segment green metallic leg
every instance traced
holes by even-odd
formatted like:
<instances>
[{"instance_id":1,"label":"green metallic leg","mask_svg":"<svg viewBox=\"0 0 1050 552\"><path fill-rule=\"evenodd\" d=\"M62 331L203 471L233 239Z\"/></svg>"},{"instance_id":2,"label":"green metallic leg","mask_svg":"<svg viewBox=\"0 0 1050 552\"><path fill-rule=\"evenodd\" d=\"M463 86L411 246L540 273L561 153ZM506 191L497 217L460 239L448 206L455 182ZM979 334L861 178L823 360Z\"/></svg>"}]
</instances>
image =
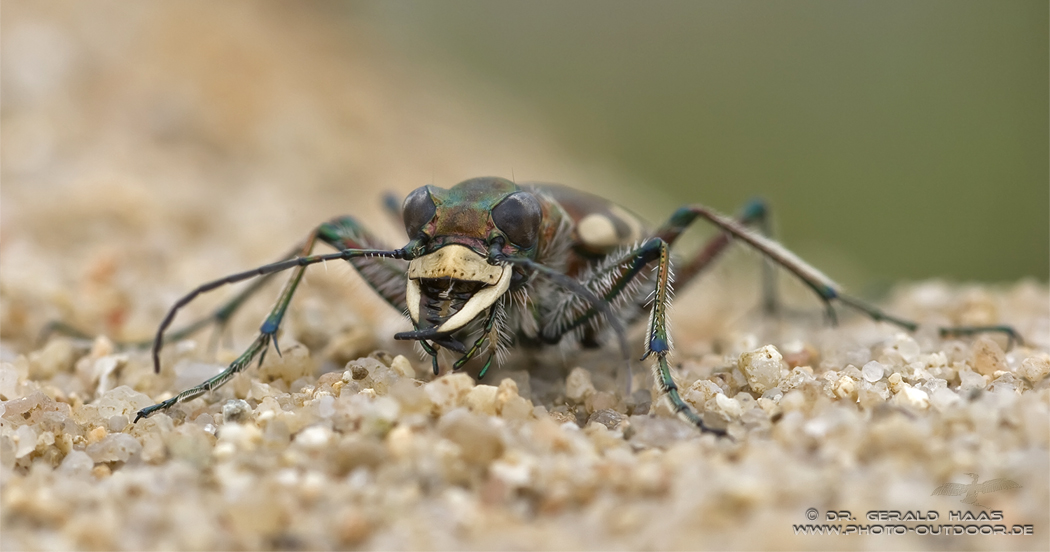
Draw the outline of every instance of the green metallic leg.
<instances>
[{"instance_id":1,"label":"green metallic leg","mask_svg":"<svg viewBox=\"0 0 1050 552\"><path fill-rule=\"evenodd\" d=\"M196 386L186 390L169 399L143 409L138 412L134 421L148 417L158 411L167 409L181 402L191 400L228 382L231 378L249 365L257 354L261 365L272 336L266 333L260 333L251 346L226 369L216 376Z\"/></svg>"},{"instance_id":2,"label":"green metallic leg","mask_svg":"<svg viewBox=\"0 0 1050 552\"><path fill-rule=\"evenodd\" d=\"M648 264L660 256L660 244L665 242L658 238L653 238L641 246L627 253L614 262L608 264L606 270L597 270L587 278L578 282L583 287L595 293L603 303L607 305L619 300L628 286ZM566 334L590 322L598 315L603 313L594 305L564 323L551 325L543 334L544 341L557 344ZM602 286L600 282L608 282L607 286Z\"/></svg>"},{"instance_id":3,"label":"green metallic leg","mask_svg":"<svg viewBox=\"0 0 1050 552\"><path fill-rule=\"evenodd\" d=\"M607 303L615 301L644 268L656 261L655 287L652 298L644 360L654 353L657 357L653 367L655 381L659 386L661 393L667 397L676 415L703 431L723 436L726 431L708 427L702 419L680 396L677 385L672 378L667 356L671 348L671 339L667 329L666 318L671 290L670 245L664 240L656 236L609 266L611 271L594 273L587 281L580 282L586 287L592 287L595 283L612 277L611 284L600 298ZM591 320L598 312L592 308L582 314L560 329L557 335L552 335L551 339L556 339ZM614 275L609 272L620 271Z\"/></svg>"},{"instance_id":4,"label":"green metallic leg","mask_svg":"<svg viewBox=\"0 0 1050 552\"><path fill-rule=\"evenodd\" d=\"M405 254L404 250L344 249L334 254L308 256L318 238L331 244L337 236L347 237L340 232L340 223L345 223L348 219L342 218L323 224L306 239L300 250L301 256L223 278L200 286L179 300L170 310L159 328L154 344L153 355L155 370L159 371L159 350L164 341L164 331L171 323L179 309L201 294L223 286L256 277L264 277L289 269L295 269L282 290L273 309L260 328L260 332L249 348L221 373L197 386L182 392L172 398L139 411L136 420L147 417L154 413L217 388L251 364L257 356L260 365L271 342L276 347L276 334L307 266L330 260L344 260L351 261L361 258L375 258L402 259Z\"/></svg>"},{"instance_id":5,"label":"green metallic leg","mask_svg":"<svg viewBox=\"0 0 1050 552\"><path fill-rule=\"evenodd\" d=\"M405 298L407 277L407 263L403 260L384 257L355 257L350 262L368 285L382 298L396 310L403 313L408 312ZM374 236L352 217L344 216L333 219L320 227L317 232L317 238L338 250L359 249L390 250L389 246Z\"/></svg>"},{"instance_id":6,"label":"green metallic leg","mask_svg":"<svg viewBox=\"0 0 1050 552\"><path fill-rule=\"evenodd\" d=\"M725 436L725 430L716 429L706 425L700 415L689 406L680 396L677 385L673 380L667 360L667 355L671 349L671 339L667 330L666 317L671 288L669 244L662 239L656 238L649 243L654 243L659 252L655 287L648 327L646 349L643 360L655 354L657 358L653 368L654 378L660 387L661 392L668 398L675 415L703 431Z\"/></svg>"},{"instance_id":7,"label":"green metallic leg","mask_svg":"<svg viewBox=\"0 0 1050 552\"><path fill-rule=\"evenodd\" d=\"M483 343L492 338L491 334L496 317L497 310L497 306L491 306L489 311L482 333L474 342L469 350L454 363L452 369L454 371L458 370L470 360L475 357L480 350ZM479 374L479 379L483 378L488 369L492 359L491 353L486 364Z\"/></svg>"}]
</instances>

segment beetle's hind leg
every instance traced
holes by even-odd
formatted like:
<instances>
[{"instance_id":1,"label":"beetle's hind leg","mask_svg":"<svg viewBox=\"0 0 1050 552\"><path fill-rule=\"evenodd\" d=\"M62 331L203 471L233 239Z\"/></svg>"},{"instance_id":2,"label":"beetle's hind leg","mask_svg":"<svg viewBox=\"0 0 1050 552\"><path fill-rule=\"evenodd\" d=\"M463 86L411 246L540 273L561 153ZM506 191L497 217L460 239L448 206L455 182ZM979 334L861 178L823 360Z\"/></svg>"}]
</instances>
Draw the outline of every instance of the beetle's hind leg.
<instances>
[{"instance_id":1,"label":"beetle's hind leg","mask_svg":"<svg viewBox=\"0 0 1050 552\"><path fill-rule=\"evenodd\" d=\"M1024 344L1021 336L1013 327L1006 325L988 325L986 326L956 326L938 327L938 333L943 338L958 336L967 336L985 333L1000 333L1006 335L1008 342L1008 348L1016 344ZM839 294L837 300L848 306L865 314L875 321L884 321L913 332L918 329L919 323L893 316L872 305L850 296Z\"/></svg>"},{"instance_id":2,"label":"beetle's hind leg","mask_svg":"<svg viewBox=\"0 0 1050 552\"><path fill-rule=\"evenodd\" d=\"M307 266L329 260L349 260L372 287L385 299L399 309L404 309L404 291L399 296L383 278L401 273L403 282L403 267L393 262L404 256L404 250L373 249L364 247L377 242L350 217L341 217L322 224L312 232L298 249L299 255L295 258L279 262L210 282L199 287L178 301L171 309L159 328L153 347L153 358L155 370L159 371L159 351L164 341L164 331L171 322L179 309L200 294L225 285L256 277L267 277L284 270L293 269L293 273L282 290L275 305L261 326L258 335L251 345L220 374L167 400L139 411L135 421L220 387L257 359L261 365L271 342L279 354L276 344L276 336L292 298L300 283ZM309 256L318 239L341 250L337 253Z\"/></svg>"},{"instance_id":3,"label":"beetle's hind leg","mask_svg":"<svg viewBox=\"0 0 1050 552\"><path fill-rule=\"evenodd\" d=\"M686 285L716 261L732 242L730 234L722 232L708 240L705 245L683 264L675 267L675 280L680 287ZM744 205L735 221L744 226L757 229L762 236L772 238L773 231L769 207L765 199L755 198ZM762 263L762 308L764 313L772 315L780 311L776 279L777 273L775 263L765 256ZM672 246L686 229L692 224L693 220L676 214L654 233Z\"/></svg>"},{"instance_id":4,"label":"beetle's hind leg","mask_svg":"<svg viewBox=\"0 0 1050 552\"><path fill-rule=\"evenodd\" d=\"M885 321L909 331L916 331L919 323L891 315L858 299L842 293L839 285L775 241L753 231L734 219L724 216L702 205L692 205L679 208L660 231L673 233L674 238L697 218L702 218L720 228L726 238L730 235L760 252L765 258L793 274L812 290L824 304L828 318L833 324L838 320L832 303L836 301L866 315L876 321ZM989 332L1005 334L1011 342L1021 342L1021 337L1012 327L1001 325L988 326L939 327L941 336L966 335Z\"/></svg>"}]
</instances>

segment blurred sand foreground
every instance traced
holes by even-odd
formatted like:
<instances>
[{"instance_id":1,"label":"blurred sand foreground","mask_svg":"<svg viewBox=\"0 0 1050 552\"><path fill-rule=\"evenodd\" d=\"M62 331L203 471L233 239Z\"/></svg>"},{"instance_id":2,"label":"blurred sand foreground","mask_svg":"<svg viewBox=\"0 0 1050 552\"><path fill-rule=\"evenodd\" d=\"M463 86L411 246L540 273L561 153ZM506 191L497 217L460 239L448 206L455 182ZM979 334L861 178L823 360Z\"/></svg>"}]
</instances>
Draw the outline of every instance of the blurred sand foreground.
<instances>
[{"instance_id":1,"label":"blurred sand foreground","mask_svg":"<svg viewBox=\"0 0 1050 552\"><path fill-rule=\"evenodd\" d=\"M673 419L645 391L626 396L607 353L523 360L493 372L481 386L464 373L433 379L426 363L388 338L404 325L342 266L312 270L290 313L281 350L219 391L132 426L132 412L200 380L234 357L256 327L274 292L245 309L230 327L234 342L209 355L206 336L168 348L161 376L152 375L146 352L116 350L109 340L34 339L46 322L59 319L119 339L147 339L171 302L198 283L272 260L325 217L351 212L397 241L397 228L378 210L380 193L488 174L560 181L600 191L616 179L562 160L524 113L486 107L467 79L456 88L423 69L393 65L365 28L324 13L268 4L3 3L2 22L2 269L0 273L0 543L3 549L533 549L812 549L1047 549L1049 526L1050 300L1045 286L1024 281L1004 290L927 283L898 289L886 308L929 324L1012 323L1029 341L1008 351L998 337L942 341L926 330L912 336L854 317L833 330L811 320L723 322L725 305L753 303L753 286L732 286L717 300L687 295L677 303L678 376L688 402L729 420L732 440L704 436ZM969 481L1009 477L1022 488L979 495L976 509L931 491L943 483ZM848 509L866 535L804 536L792 528ZM1030 524L1034 536L923 535L923 524L1007 531ZM635 388L649 389L642 366L636 366ZM952 519L952 512L972 511L977 520ZM199 314L218 302L219 296L200 301ZM558 367L523 370L530 362Z\"/></svg>"}]
</instances>

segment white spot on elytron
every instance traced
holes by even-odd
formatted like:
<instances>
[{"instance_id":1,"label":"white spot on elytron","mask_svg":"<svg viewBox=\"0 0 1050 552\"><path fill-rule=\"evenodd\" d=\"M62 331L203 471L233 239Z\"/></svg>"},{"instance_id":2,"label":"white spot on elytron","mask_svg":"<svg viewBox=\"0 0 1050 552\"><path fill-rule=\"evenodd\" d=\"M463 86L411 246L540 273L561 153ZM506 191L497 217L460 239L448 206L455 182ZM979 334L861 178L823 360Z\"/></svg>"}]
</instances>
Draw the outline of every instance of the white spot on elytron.
<instances>
[{"instance_id":1,"label":"white spot on elytron","mask_svg":"<svg viewBox=\"0 0 1050 552\"><path fill-rule=\"evenodd\" d=\"M593 213L580 220L577 224L577 233L581 241L588 246L599 248L612 247L618 245L620 241L613 223L608 217L597 213Z\"/></svg>"},{"instance_id":2,"label":"white spot on elytron","mask_svg":"<svg viewBox=\"0 0 1050 552\"><path fill-rule=\"evenodd\" d=\"M610 212L617 217L629 227L630 234L619 241L619 243L634 243L644 238L645 230L642 224L635 216L618 205L613 204L609 206Z\"/></svg>"}]
</instances>

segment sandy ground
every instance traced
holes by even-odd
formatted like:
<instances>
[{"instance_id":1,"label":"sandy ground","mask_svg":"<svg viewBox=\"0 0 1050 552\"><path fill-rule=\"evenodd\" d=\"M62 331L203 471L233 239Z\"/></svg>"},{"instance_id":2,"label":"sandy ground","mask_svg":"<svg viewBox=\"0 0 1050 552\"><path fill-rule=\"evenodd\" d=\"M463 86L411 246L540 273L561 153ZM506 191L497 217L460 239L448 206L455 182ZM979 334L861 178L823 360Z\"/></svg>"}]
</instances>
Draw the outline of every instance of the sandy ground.
<instances>
[{"instance_id":1,"label":"sandy ground","mask_svg":"<svg viewBox=\"0 0 1050 552\"><path fill-rule=\"evenodd\" d=\"M690 404L728 423L731 439L716 439L677 421L650 395L645 366L635 363L635 393L629 395L613 352L520 356L479 383L466 374L434 378L413 351L389 339L406 324L341 265L312 270L290 313L281 351L216 392L134 425L133 412L214 374L246 345L276 290L246 307L211 353L208 334L168 347L160 376L152 374L147 352L116 347L112 341L150 338L165 310L182 294L203 281L271 261L327 216L351 212L399 244L398 229L379 209L381 193L519 169L518 178L556 180L629 198L621 180L561 158L523 113L480 105L469 87L427 78L427 70L390 64L367 31L314 12L244 4L64 4L4 2L2 25L2 236L0 240L0 543L3 549L726 549L1048 549L1050 502L1050 296L1044 283L1022 282L997 288L928 282L897 287L885 308L925 324L913 335L854 316L829 329L811 301L802 314L769 320L753 313L755 278L732 279L711 291L683 294L675 305L676 375ZM1019 347L993 337L941 340L931 328L937 325L1011 323L1027 340ZM983 481L1005 477L1021 487L979 495L976 508L952 496L930 496L940 484L971 482L968 472ZM37 338L42 327L57 319L107 339ZM853 535L801 535L811 522ZM200 315L222 300L219 292L189 310ZM967 535L999 530L1032 535Z\"/></svg>"}]
</instances>

